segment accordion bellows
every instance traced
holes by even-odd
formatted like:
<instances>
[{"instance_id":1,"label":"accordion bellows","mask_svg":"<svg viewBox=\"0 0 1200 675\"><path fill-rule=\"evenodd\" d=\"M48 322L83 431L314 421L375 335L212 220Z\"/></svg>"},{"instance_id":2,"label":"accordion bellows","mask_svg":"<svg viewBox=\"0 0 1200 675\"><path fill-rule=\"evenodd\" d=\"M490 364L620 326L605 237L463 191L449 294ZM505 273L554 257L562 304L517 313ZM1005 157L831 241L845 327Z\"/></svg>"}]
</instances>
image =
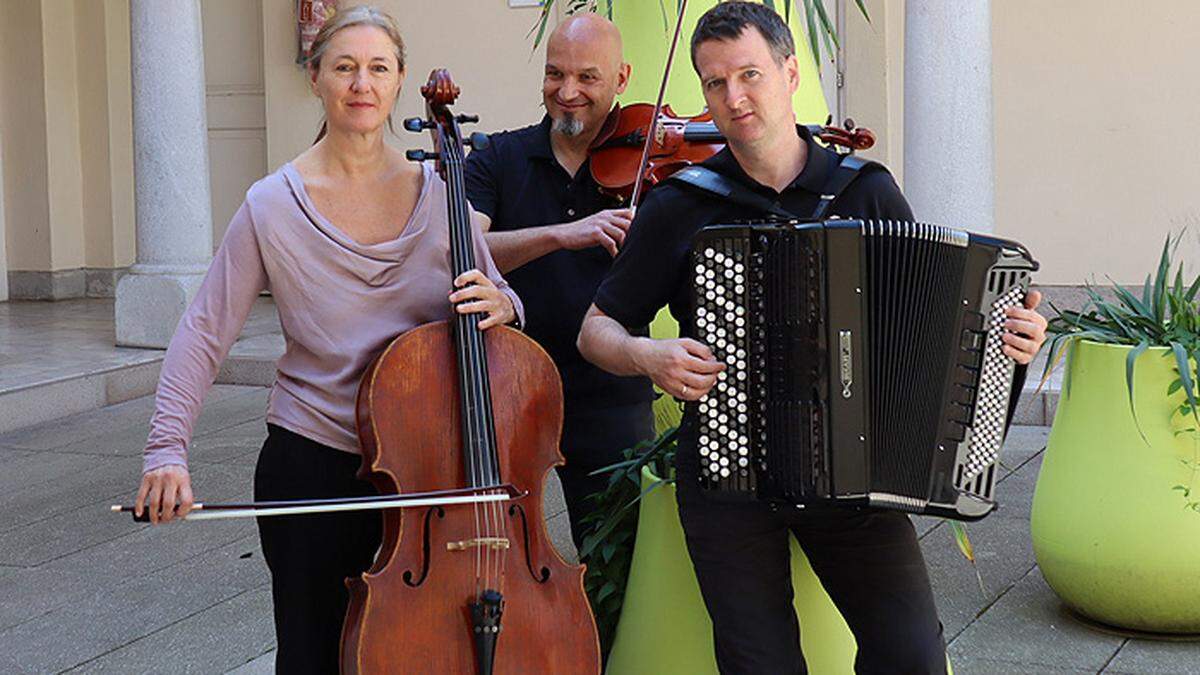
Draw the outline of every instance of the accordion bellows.
<instances>
[{"instance_id":1,"label":"accordion bellows","mask_svg":"<svg viewBox=\"0 0 1200 675\"><path fill-rule=\"evenodd\" d=\"M1022 303L1037 262L1016 242L935 225L894 221L826 220L717 225L700 230L693 242L692 265L695 334L727 367L712 390L697 403L701 484L708 489L752 493L763 499L801 505L823 502L879 506L970 521L991 512L999 453L1008 425L1015 363L1000 350L1006 308Z\"/></svg>"}]
</instances>

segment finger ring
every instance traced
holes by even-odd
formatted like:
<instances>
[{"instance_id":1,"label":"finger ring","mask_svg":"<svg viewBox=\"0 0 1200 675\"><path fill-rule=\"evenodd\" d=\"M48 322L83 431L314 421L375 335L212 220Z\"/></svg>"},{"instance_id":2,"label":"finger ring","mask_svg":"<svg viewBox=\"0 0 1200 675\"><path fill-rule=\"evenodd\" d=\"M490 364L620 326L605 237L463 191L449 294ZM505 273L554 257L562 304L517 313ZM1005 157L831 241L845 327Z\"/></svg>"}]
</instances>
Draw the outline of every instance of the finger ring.
<instances>
[{"instance_id":1,"label":"finger ring","mask_svg":"<svg viewBox=\"0 0 1200 675\"><path fill-rule=\"evenodd\" d=\"M684 385L682 389L682 397L686 397L688 393L688 386Z\"/></svg>"}]
</instances>

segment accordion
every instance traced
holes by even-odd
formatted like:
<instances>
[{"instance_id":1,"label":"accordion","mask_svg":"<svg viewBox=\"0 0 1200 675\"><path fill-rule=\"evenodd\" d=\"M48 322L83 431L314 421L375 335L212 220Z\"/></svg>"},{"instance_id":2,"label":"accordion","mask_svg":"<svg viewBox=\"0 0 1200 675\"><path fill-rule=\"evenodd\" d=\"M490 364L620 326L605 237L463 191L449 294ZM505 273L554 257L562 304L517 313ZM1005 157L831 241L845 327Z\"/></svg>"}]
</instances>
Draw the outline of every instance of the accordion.
<instances>
[{"instance_id":1,"label":"accordion","mask_svg":"<svg viewBox=\"0 0 1200 675\"><path fill-rule=\"evenodd\" d=\"M751 493L761 499L798 505L825 503L874 506L965 520L981 519L995 507L993 496L999 452L1007 430L1015 362L1001 352L1006 308L1021 304L1037 264L1019 243L935 225L892 221L830 220L713 225L698 232L691 245L695 334L726 366L713 389L696 405L700 480L705 489Z\"/></svg>"}]
</instances>

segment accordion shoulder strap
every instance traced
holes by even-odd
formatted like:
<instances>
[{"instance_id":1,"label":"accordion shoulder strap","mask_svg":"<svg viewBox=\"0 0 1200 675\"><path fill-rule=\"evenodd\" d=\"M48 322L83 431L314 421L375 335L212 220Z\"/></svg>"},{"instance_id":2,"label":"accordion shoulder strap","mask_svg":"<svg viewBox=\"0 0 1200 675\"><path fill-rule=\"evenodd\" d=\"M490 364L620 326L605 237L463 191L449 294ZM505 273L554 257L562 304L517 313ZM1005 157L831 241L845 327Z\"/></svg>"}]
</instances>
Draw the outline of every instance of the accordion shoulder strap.
<instances>
[{"instance_id":1,"label":"accordion shoulder strap","mask_svg":"<svg viewBox=\"0 0 1200 675\"><path fill-rule=\"evenodd\" d=\"M887 169L878 162L861 158L851 154L846 154L841 156L839 165L831 174L827 180L817 206L812 215L813 219L824 219L829 208L832 204L858 176L868 171Z\"/></svg>"},{"instance_id":2,"label":"accordion shoulder strap","mask_svg":"<svg viewBox=\"0 0 1200 675\"><path fill-rule=\"evenodd\" d=\"M692 165L674 173L668 180L679 182L719 198L737 203L780 218L793 219L798 216L783 209L768 199L740 185L719 173L700 165Z\"/></svg>"},{"instance_id":3,"label":"accordion shoulder strap","mask_svg":"<svg viewBox=\"0 0 1200 675\"><path fill-rule=\"evenodd\" d=\"M788 219L803 217L788 211L766 198L746 188L717 172L699 165L693 165L676 172L668 180L678 182L722 199L734 202L773 216ZM861 173L872 170L887 170L881 164L848 154L841 157L839 165L831 174L822 190L818 205L810 217L814 219L823 219L830 206Z\"/></svg>"}]
</instances>

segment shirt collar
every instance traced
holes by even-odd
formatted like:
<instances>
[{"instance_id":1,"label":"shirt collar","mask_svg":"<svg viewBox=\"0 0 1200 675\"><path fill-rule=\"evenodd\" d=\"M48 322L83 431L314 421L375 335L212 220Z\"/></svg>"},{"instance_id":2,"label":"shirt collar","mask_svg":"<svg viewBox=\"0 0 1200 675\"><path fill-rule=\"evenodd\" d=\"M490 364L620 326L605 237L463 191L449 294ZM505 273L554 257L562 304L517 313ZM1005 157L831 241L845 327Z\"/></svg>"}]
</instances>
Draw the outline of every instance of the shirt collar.
<instances>
[{"instance_id":1,"label":"shirt collar","mask_svg":"<svg viewBox=\"0 0 1200 675\"><path fill-rule=\"evenodd\" d=\"M551 125L551 118L546 114L538 126L535 134L533 134L529 148L529 156L547 159L555 159L551 145L550 137Z\"/></svg>"},{"instance_id":2,"label":"shirt collar","mask_svg":"<svg viewBox=\"0 0 1200 675\"><path fill-rule=\"evenodd\" d=\"M820 193L824 186L837 158L831 152L817 143L807 127L803 125L796 125L797 134L807 144L808 154L804 168L788 186L786 190L799 189L814 193ZM726 147L713 157L706 161L705 165L749 187L774 193L773 189L758 182L747 174L738 163L730 150Z\"/></svg>"}]
</instances>

